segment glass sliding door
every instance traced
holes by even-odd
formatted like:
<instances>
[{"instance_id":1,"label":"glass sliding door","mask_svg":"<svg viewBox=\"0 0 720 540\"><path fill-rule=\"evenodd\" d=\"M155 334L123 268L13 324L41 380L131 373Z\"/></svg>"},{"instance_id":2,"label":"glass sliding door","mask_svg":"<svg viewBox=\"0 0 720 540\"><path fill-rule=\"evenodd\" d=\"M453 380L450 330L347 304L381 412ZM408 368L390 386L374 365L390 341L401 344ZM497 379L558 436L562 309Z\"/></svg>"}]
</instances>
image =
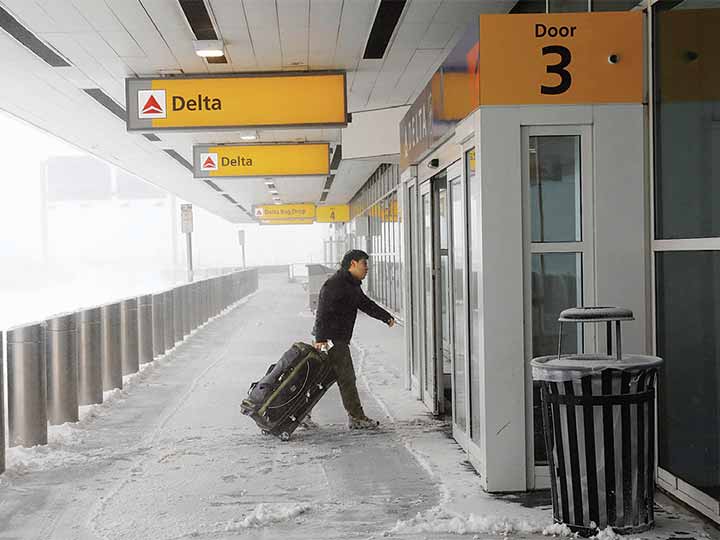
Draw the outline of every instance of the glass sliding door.
<instances>
[{"instance_id":1,"label":"glass sliding door","mask_svg":"<svg viewBox=\"0 0 720 540\"><path fill-rule=\"evenodd\" d=\"M558 354L558 314L566 308L594 303L592 225L591 131L589 127L578 126L554 127L531 127L523 129L525 205L525 259L526 361L538 356ZM535 466L541 466L540 476L546 475L547 456L543 439L539 387L533 383L529 367L526 373L527 381L528 421L529 475L537 483ZM584 333L575 325L565 324L563 328L562 353L582 352L587 347L594 348L594 329L588 328Z\"/></svg>"},{"instance_id":2,"label":"glass sliding door","mask_svg":"<svg viewBox=\"0 0 720 540\"><path fill-rule=\"evenodd\" d=\"M449 301L452 330L451 334L452 346L452 386L453 420L454 428L466 434L468 417L466 336L467 328L466 278L466 264L467 256L465 211L464 185L462 175L462 161L452 168L448 172L449 183L450 247L450 267L451 287L449 291L451 296Z\"/></svg>"},{"instance_id":3,"label":"glass sliding door","mask_svg":"<svg viewBox=\"0 0 720 540\"><path fill-rule=\"evenodd\" d=\"M422 369L423 387L422 398L427 407L435 414L437 413L437 389L435 337L435 272L435 261L434 250L436 243L434 236L435 227L433 227L433 195L430 182L426 182L421 188L422 229L422 289L423 335L419 337L422 344Z\"/></svg>"}]
</instances>

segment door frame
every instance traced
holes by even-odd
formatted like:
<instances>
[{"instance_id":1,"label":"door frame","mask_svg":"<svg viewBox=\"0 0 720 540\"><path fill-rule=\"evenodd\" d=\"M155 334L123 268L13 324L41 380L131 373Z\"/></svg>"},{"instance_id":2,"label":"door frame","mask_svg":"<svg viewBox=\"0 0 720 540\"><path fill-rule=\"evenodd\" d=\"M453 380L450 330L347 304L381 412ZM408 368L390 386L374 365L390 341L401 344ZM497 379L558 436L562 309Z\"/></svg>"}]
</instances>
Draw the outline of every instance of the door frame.
<instances>
[{"instance_id":1,"label":"door frame","mask_svg":"<svg viewBox=\"0 0 720 540\"><path fill-rule=\"evenodd\" d=\"M422 392L421 399L434 415L438 414L438 385L437 370L438 356L437 331L437 321L435 315L437 303L436 285L436 264L438 258L436 252L438 241L436 237L437 229L435 225L435 197L431 178L419 185L419 213L420 219L419 252L421 275L421 321L421 327L424 344L422 348L421 369ZM427 302L427 280L425 260L426 256L426 218L425 197L429 197L431 231L430 248L432 254L430 266L431 292L432 305L429 310L433 315L432 325L433 331L431 336L426 333L428 323L427 318L428 309ZM427 373L433 373L433 381L428 380ZM432 350L432 358L428 358L428 349ZM432 339L432 345L428 347L427 340Z\"/></svg>"},{"instance_id":2,"label":"door frame","mask_svg":"<svg viewBox=\"0 0 720 540\"><path fill-rule=\"evenodd\" d=\"M452 397L452 423L453 437L462 439L464 444L468 437L469 419L470 410L469 403L468 358L469 342L468 305L468 253L467 246L466 183L464 161L463 156L447 168L447 191L448 241L449 273L448 279L449 295L449 312L451 355L451 363L452 375L451 379ZM459 218L464 241L464 245L460 247L462 251L463 267L461 276L464 302L463 310L465 311L464 324L462 328L456 328L455 289L455 281L456 275L454 264L457 247L454 243L453 231L454 211L453 206L452 183L459 180L460 194L459 208L460 212ZM456 410L457 404L455 379L456 357L457 352L455 336L456 330L464 333L462 356L464 360L464 408L465 426L460 426L456 421Z\"/></svg>"},{"instance_id":3,"label":"door frame","mask_svg":"<svg viewBox=\"0 0 720 540\"><path fill-rule=\"evenodd\" d=\"M527 126L521 127L522 153L523 256L524 338L525 362L526 445L526 462L528 489L545 489L550 487L550 472L547 465L535 465L534 445L533 383L530 361L532 357L532 306L531 255L541 253L581 253L580 274L582 285L582 305L591 305L596 304L594 218L594 182L593 133L592 126L587 124ZM531 242L529 171L529 139L534 136L564 136L562 135L580 136L580 189L581 238L580 242L557 242L537 243ZM586 325L583 329L583 350L596 350L597 343L594 325Z\"/></svg>"}]
</instances>

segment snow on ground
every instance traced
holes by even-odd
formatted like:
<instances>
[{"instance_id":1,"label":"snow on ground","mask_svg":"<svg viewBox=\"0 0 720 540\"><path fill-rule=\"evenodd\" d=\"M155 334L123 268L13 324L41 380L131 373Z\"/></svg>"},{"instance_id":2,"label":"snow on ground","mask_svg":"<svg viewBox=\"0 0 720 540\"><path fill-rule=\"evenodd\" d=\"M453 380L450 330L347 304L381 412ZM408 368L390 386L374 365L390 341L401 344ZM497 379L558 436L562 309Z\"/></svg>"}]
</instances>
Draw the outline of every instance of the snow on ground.
<instances>
[{"instance_id":1,"label":"snow on ground","mask_svg":"<svg viewBox=\"0 0 720 540\"><path fill-rule=\"evenodd\" d=\"M574 536L566 526L552 523L552 510L548 503L522 505L512 497L496 497L485 493L465 454L450 436L448 422L431 418L423 404L403 389L403 328L390 329L362 315L358 320L354 353L359 388L367 414L382 420L380 431L348 432L335 386L312 413L321 426L316 430L297 432L287 444L260 435L251 420L240 416L236 408L251 380L255 380L285 344L277 344L279 334L289 343L306 338L311 316L300 309L307 296L275 282L248 309L229 314L169 354L141 367L140 372L124 379L124 388L105 393L105 403L81 408L80 422L50 427L48 446L8 450L8 472L0 484L0 529L17 538L58 538L118 540L259 538L363 540L382 537L425 539ZM644 540L668 539L674 530L683 530L697 538L705 536L696 521L658 516L659 529L639 536ZM613 530L599 531L596 540L618 540Z\"/></svg>"},{"instance_id":2,"label":"snow on ground","mask_svg":"<svg viewBox=\"0 0 720 540\"><path fill-rule=\"evenodd\" d=\"M385 532L384 536L407 535L415 539L420 534L441 536L446 535L540 536L577 537L566 525L553 523L552 508L549 502L525 506L509 498L492 496L482 489L479 475L473 471L464 451L449 435L450 427L446 422L432 418L423 404L404 390L404 337L401 329L389 329L375 320L360 314L354 336L354 358L359 382L377 402L385 417L381 422L388 425L400 435L406 448L435 481L441 498L438 505L409 519L397 521L396 525ZM676 536L675 531L682 529L696 538L709 538L708 526L689 513L670 506L664 511L656 511L656 528L636 536L618 536L609 526L591 538L598 540L634 540L665 539Z\"/></svg>"}]
</instances>

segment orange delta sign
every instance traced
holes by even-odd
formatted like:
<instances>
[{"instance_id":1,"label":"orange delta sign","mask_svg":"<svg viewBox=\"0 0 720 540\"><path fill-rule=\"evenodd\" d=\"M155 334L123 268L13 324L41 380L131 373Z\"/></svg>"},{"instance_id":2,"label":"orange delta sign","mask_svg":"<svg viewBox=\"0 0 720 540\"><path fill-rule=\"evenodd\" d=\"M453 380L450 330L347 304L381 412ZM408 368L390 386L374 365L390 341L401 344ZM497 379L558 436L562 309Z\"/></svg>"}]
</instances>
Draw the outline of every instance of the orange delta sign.
<instances>
[{"instance_id":1,"label":"orange delta sign","mask_svg":"<svg viewBox=\"0 0 720 540\"><path fill-rule=\"evenodd\" d=\"M195 178L221 177L245 177L329 175L329 143L305 143L303 144L267 144L245 145L224 145L220 146L198 145L193 148L193 170Z\"/></svg>"},{"instance_id":2,"label":"orange delta sign","mask_svg":"<svg viewBox=\"0 0 720 540\"><path fill-rule=\"evenodd\" d=\"M318 206L316 209L316 221L319 223L329 223L350 222L350 210L349 205L329 205L327 206Z\"/></svg>"},{"instance_id":3,"label":"orange delta sign","mask_svg":"<svg viewBox=\"0 0 720 540\"><path fill-rule=\"evenodd\" d=\"M303 203L301 204L267 205L259 205L254 207L254 214L260 223L265 224L304 224L317 222L318 223L340 223L350 221L350 210L349 205L338 205L316 206L310 203Z\"/></svg>"},{"instance_id":4,"label":"orange delta sign","mask_svg":"<svg viewBox=\"0 0 720 540\"><path fill-rule=\"evenodd\" d=\"M261 221L290 220L314 220L316 213L316 208L314 204L306 203L301 204L265 205L254 206L254 216Z\"/></svg>"},{"instance_id":5,"label":"orange delta sign","mask_svg":"<svg viewBox=\"0 0 720 540\"><path fill-rule=\"evenodd\" d=\"M643 99L643 14L638 11L626 12L596 12L592 13L485 15L480 16L480 105L567 104L594 103L641 103Z\"/></svg>"},{"instance_id":6,"label":"orange delta sign","mask_svg":"<svg viewBox=\"0 0 720 540\"><path fill-rule=\"evenodd\" d=\"M227 76L207 77L178 77L157 79L145 78L126 78L127 131L185 130L192 131L249 127L290 127L294 126L343 127L347 125L346 77L344 72L308 72L302 73L237 74Z\"/></svg>"},{"instance_id":7,"label":"orange delta sign","mask_svg":"<svg viewBox=\"0 0 720 540\"><path fill-rule=\"evenodd\" d=\"M260 220L260 225L306 225L315 223L314 219L290 219L286 220L275 219L271 220Z\"/></svg>"}]
</instances>

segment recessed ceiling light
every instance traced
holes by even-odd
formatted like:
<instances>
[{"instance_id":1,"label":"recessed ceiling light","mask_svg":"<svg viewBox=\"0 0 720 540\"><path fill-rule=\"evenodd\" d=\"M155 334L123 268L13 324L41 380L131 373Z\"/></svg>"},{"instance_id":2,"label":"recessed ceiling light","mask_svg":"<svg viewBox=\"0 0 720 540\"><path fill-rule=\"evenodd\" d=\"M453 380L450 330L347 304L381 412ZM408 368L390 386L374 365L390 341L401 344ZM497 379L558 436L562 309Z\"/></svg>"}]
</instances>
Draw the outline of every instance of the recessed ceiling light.
<instances>
[{"instance_id":1,"label":"recessed ceiling light","mask_svg":"<svg viewBox=\"0 0 720 540\"><path fill-rule=\"evenodd\" d=\"M194 40L193 45L196 55L203 57L219 57L224 55L224 45L222 40Z\"/></svg>"},{"instance_id":2,"label":"recessed ceiling light","mask_svg":"<svg viewBox=\"0 0 720 540\"><path fill-rule=\"evenodd\" d=\"M280 193L275 189L269 189L270 193L274 195L278 195Z\"/></svg>"},{"instance_id":3,"label":"recessed ceiling light","mask_svg":"<svg viewBox=\"0 0 720 540\"><path fill-rule=\"evenodd\" d=\"M256 140L258 137L257 133L258 132L250 130L252 131L241 131L239 135L241 140L248 141L252 140Z\"/></svg>"}]
</instances>

